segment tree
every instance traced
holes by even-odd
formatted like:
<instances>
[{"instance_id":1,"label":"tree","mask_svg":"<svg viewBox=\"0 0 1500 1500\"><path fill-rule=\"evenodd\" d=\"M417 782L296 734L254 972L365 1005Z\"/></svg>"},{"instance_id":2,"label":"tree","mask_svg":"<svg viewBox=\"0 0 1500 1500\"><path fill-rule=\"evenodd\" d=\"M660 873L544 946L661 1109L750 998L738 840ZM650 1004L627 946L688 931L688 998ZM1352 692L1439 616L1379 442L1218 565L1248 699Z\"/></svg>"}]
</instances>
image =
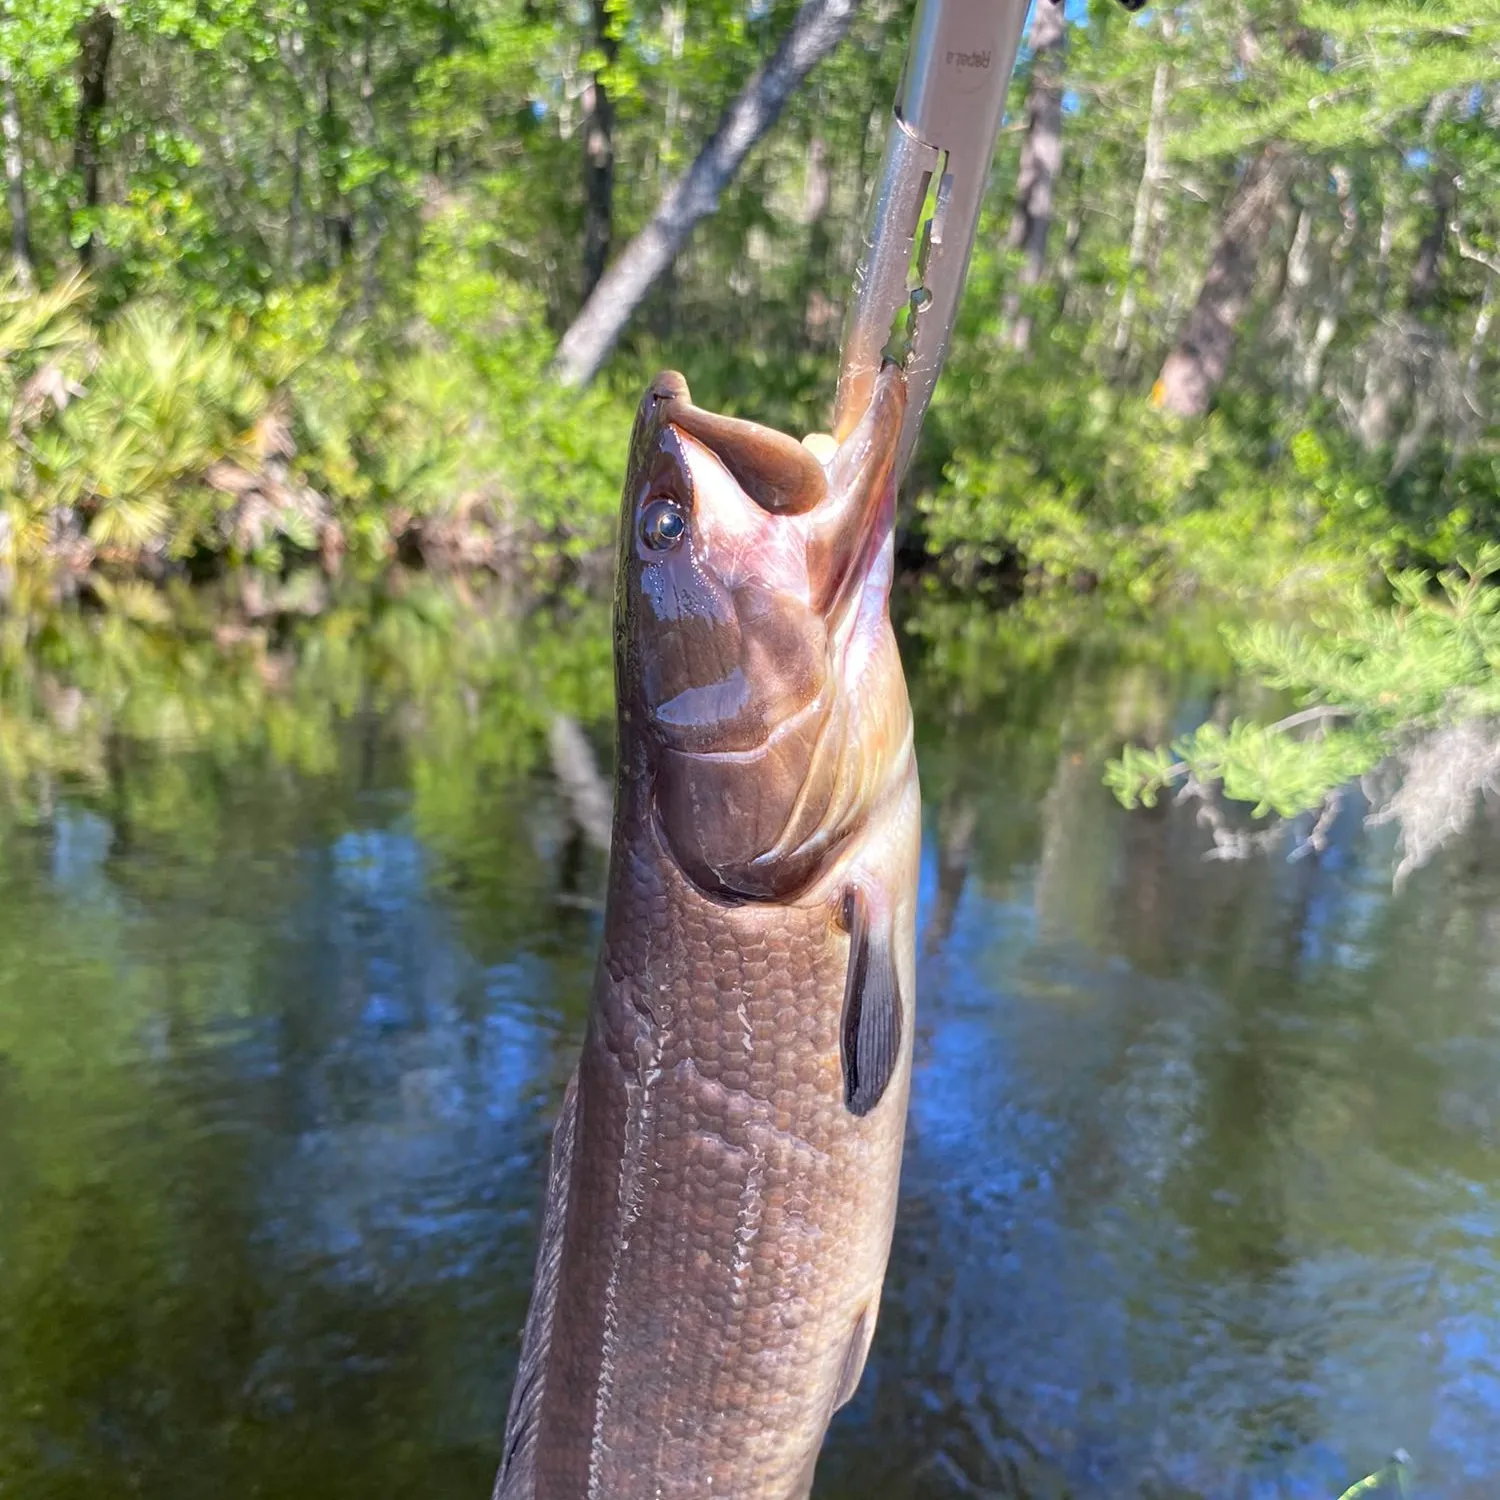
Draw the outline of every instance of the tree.
<instances>
[{"instance_id":1,"label":"tree","mask_svg":"<svg viewBox=\"0 0 1500 1500\"><path fill-rule=\"evenodd\" d=\"M1029 348L1033 319L1032 312L1022 310L1023 292L1039 285L1045 268L1046 246L1052 223L1054 188L1062 162L1063 58L1067 27L1063 0L1036 0L1029 40L1033 60L1026 107L1026 123L1016 187L1016 199L1007 242L1011 251L1020 251L1024 257L1015 288L1005 297L1004 320L1009 325L1011 346L1020 352Z\"/></svg>"},{"instance_id":2,"label":"tree","mask_svg":"<svg viewBox=\"0 0 1500 1500\"><path fill-rule=\"evenodd\" d=\"M1169 62L1161 60L1154 69L1145 139L1144 160L1133 205L1126 271L1113 342L1114 353L1123 357L1128 350L1137 301L1140 275L1145 262L1148 236L1156 206L1156 197L1164 166L1164 137L1171 72Z\"/></svg>"},{"instance_id":3,"label":"tree","mask_svg":"<svg viewBox=\"0 0 1500 1500\"><path fill-rule=\"evenodd\" d=\"M1288 164L1286 151L1275 145L1265 147L1246 172L1227 204L1218 238L1193 309L1164 364L1153 392L1156 404L1181 416L1199 416L1206 412L1227 371L1238 326L1250 302L1259 263L1283 196Z\"/></svg>"},{"instance_id":4,"label":"tree","mask_svg":"<svg viewBox=\"0 0 1500 1500\"><path fill-rule=\"evenodd\" d=\"M586 384L597 372L648 290L670 265L700 220L714 211L720 195L753 147L774 125L790 97L807 73L838 46L853 20L859 0L803 0L795 20L770 61L752 75L688 170L669 188L653 216L602 278L561 340L553 369L564 385Z\"/></svg>"},{"instance_id":5,"label":"tree","mask_svg":"<svg viewBox=\"0 0 1500 1500\"><path fill-rule=\"evenodd\" d=\"M596 46L601 54L601 65L594 69L584 95L585 217L583 239L583 297L586 302L603 275L609 256L613 232L614 154L614 108L606 73L618 54L618 42L613 29L606 0L593 0L592 12Z\"/></svg>"},{"instance_id":6,"label":"tree","mask_svg":"<svg viewBox=\"0 0 1500 1500\"><path fill-rule=\"evenodd\" d=\"M81 180L85 227L76 244L81 264L87 270L92 263L94 247L93 215L100 202L100 142L99 137L100 123L107 101L107 73L115 35L115 16L106 6L100 5L80 25L77 71L78 101L74 143L74 168Z\"/></svg>"},{"instance_id":7,"label":"tree","mask_svg":"<svg viewBox=\"0 0 1500 1500\"><path fill-rule=\"evenodd\" d=\"M3 134L3 149L7 204L11 222L11 251L13 271L19 284L26 290L34 285L34 270L25 182L25 171L18 100L14 84L13 69L9 58L0 51L0 130Z\"/></svg>"}]
</instances>

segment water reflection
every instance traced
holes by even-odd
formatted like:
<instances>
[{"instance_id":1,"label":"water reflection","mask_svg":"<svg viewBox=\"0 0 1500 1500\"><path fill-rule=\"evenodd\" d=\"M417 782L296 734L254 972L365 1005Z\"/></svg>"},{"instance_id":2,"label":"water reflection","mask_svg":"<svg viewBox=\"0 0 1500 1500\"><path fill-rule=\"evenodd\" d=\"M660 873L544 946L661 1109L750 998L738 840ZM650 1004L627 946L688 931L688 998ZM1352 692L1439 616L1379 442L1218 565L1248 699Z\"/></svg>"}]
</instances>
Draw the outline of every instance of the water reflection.
<instances>
[{"instance_id":1,"label":"water reflection","mask_svg":"<svg viewBox=\"0 0 1500 1500\"><path fill-rule=\"evenodd\" d=\"M488 1491L527 1290L545 1138L582 1021L603 864L550 762L552 712L565 710L607 754L608 664L602 612L583 601L532 621L419 583L346 601L318 622L56 617L0 636L0 1346L0 1495L67 1498L119 1487L165 1500L207 1494L480 1496ZM1326 854L1300 863L1204 864L1206 837L1182 810L1122 814L1099 784L1099 765L1124 734L1157 735L1231 687L1203 629L1184 622L1141 635L1076 611L1067 629L924 602L908 631L928 810L922 889L922 1018L904 1200L881 1330L867 1383L837 1424L820 1474L819 1497L1305 1497L1329 1500L1402 1443L1417 1459L1419 1496L1489 1496L1500 1465L1500 1006L1500 860L1482 828L1391 898L1389 845L1346 814Z\"/></svg>"}]
</instances>

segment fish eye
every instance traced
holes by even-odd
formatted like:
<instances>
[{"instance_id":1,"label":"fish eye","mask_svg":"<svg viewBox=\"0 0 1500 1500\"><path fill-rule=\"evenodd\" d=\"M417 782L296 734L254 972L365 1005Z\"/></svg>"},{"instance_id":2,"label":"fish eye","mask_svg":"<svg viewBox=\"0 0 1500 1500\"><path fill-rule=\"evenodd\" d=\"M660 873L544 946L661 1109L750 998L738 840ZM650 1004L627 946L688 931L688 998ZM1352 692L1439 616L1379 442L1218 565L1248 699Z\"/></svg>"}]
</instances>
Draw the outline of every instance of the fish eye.
<instances>
[{"instance_id":1,"label":"fish eye","mask_svg":"<svg viewBox=\"0 0 1500 1500\"><path fill-rule=\"evenodd\" d=\"M677 546L686 532L686 519L681 508L674 501L667 499L658 499L647 504L642 513L640 525L640 534L646 546L654 551L667 551Z\"/></svg>"}]
</instances>

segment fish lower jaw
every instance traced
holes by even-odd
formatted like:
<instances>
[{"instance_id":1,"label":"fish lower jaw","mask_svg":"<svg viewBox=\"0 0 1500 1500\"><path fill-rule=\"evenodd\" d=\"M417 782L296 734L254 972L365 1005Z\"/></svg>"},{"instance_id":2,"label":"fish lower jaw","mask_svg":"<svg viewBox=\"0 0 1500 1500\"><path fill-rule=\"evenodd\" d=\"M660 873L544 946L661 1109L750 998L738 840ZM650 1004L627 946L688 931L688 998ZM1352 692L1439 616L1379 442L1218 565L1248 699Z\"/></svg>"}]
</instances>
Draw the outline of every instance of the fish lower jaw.
<instances>
[{"instance_id":1,"label":"fish lower jaw","mask_svg":"<svg viewBox=\"0 0 1500 1500\"><path fill-rule=\"evenodd\" d=\"M834 633L834 655L844 689L848 691L857 683L890 630L889 601L894 574L894 531L888 530L878 548L856 595Z\"/></svg>"}]
</instances>

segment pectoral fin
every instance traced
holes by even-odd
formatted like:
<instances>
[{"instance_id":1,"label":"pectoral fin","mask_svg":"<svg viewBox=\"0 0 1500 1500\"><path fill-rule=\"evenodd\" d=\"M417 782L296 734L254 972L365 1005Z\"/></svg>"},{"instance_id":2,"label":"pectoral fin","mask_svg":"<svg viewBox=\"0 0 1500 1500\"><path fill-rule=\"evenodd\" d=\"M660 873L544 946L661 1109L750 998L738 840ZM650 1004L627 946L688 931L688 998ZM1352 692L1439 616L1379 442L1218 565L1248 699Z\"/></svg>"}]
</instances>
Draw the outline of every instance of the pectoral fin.
<instances>
[{"instance_id":1,"label":"pectoral fin","mask_svg":"<svg viewBox=\"0 0 1500 1500\"><path fill-rule=\"evenodd\" d=\"M895 1069L901 1046L901 1000L889 930L884 924L872 921L869 898L859 887L850 887L844 898L843 918L851 939L841 1033L846 1105L852 1114L863 1117L879 1103Z\"/></svg>"},{"instance_id":2,"label":"pectoral fin","mask_svg":"<svg viewBox=\"0 0 1500 1500\"><path fill-rule=\"evenodd\" d=\"M858 1315L851 1335L833 1404L833 1411L839 1410L852 1398L859 1384L867 1359L874 1332L874 1320L871 1314L871 1308L867 1306Z\"/></svg>"}]
</instances>

